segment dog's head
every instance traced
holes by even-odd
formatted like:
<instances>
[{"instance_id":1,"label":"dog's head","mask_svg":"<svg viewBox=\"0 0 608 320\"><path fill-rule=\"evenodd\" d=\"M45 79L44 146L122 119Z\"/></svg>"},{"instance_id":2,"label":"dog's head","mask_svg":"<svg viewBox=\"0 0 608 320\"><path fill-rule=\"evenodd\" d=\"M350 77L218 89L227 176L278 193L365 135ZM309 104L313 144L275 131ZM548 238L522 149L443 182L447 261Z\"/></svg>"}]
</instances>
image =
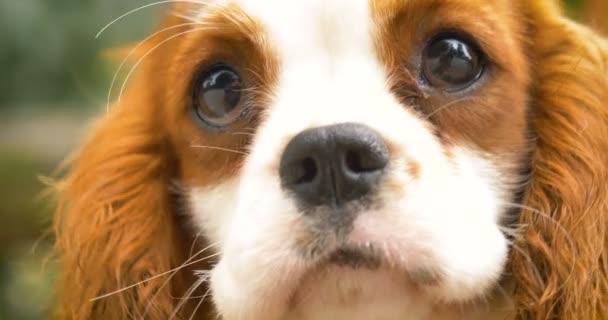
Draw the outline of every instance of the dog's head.
<instances>
[{"instance_id":1,"label":"dog's head","mask_svg":"<svg viewBox=\"0 0 608 320\"><path fill-rule=\"evenodd\" d=\"M598 38L560 17L557 7L548 1L409 0L307 1L180 1L160 31L148 39L135 66L141 68L127 91L78 156L73 173L66 181L64 214L58 215L59 243L64 259L64 294L93 302L66 301L65 311L74 317L121 315L164 317L195 312L199 300L187 301L204 287L223 319L492 319L500 317L596 316L607 307L600 297L606 293L606 194L608 151L608 110L600 106L608 97L605 48ZM211 254L214 258L197 280L178 274ZM185 300L173 300L170 294L183 295L186 287ZM138 287L112 292L136 282Z\"/></svg>"}]
</instances>

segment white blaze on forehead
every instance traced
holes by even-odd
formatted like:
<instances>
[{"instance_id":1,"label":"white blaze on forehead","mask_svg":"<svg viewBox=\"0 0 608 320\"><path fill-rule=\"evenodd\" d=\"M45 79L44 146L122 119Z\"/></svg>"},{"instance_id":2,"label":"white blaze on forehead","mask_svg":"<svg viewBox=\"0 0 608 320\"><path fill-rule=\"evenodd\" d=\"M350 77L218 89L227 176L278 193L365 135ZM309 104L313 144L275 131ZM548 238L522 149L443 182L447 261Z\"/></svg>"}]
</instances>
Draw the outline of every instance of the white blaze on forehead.
<instances>
[{"instance_id":1,"label":"white blaze on forehead","mask_svg":"<svg viewBox=\"0 0 608 320\"><path fill-rule=\"evenodd\" d=\"M277 157L276 152L285 146L275 138L284 139L308 128L344 122L360 122L376 129L397 113L403 117L403 108L387 88L387 78L385 70L379 59L374 46L373 21L369 0L313 0L299 1L277 0L236 0L244 11L263 26L280 64L278 79L273 89L274 101L267 109L268 116L265 124L260 127L255 139L265 143L255 143L253 151L258 153L259 148L270 148L262 154ZM254 156L247 160L254 163L260 157Z\"/></svg>"},{"instance_id":2,"label":"white blaze on forehead","mask_svg":"<svg viewBox=\"0 0 608 320\"><path fill-rule=\"evenodd\" d=\"M305 60L314 59L316 63L328 63L327 68L332 60L345 53L361 53L362 51L373 52L373 47L370 35L371 16L368 0L309 0L301 1L279 0L236 0L246 12L264 25L281 57L286 63L295 62L292 60ZM328 61L318 61L322 56Z\"/></svg>"}]
</instances>

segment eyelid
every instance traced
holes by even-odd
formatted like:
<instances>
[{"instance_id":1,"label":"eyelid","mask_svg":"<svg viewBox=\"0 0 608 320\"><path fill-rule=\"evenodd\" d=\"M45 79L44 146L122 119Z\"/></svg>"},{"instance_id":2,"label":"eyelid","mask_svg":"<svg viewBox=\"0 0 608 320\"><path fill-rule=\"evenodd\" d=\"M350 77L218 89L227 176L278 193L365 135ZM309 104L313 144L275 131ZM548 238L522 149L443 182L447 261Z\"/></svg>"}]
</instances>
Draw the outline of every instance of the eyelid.
<instances>
[{"instance_id":1,"label":"eyelid","mask_svg":"<svg viewBox=\"0 0 608 320\"><path fill-rule=\"evenodd\" d=\"M481 53L486 60L488 56L482 45L476 37L467 32L455 29L446 29L433 33L432 37L428 37L424 45L424 48L436 41L451 38L460 40L470 45L474 49Z\"/></svg>"}]
</instances>

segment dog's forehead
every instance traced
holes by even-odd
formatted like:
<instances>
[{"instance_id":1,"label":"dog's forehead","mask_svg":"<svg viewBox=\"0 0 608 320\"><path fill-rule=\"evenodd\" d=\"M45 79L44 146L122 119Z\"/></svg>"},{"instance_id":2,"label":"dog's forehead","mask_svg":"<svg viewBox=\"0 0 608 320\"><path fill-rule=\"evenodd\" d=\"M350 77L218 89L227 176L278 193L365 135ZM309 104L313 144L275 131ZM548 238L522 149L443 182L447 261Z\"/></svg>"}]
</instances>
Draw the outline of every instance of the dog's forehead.
<instances>
[{"instance_id":1,"label":"dog's forehead","mask_svg":"<svg viewBox=\"0 0 608 320\"><path fill-rule=\"evenodd\" d=\"M274 45L284 59L296 59L314 56L318 59L318 53L320 49L327 53L332 54L367 51L372 49L372 13L370 0L336 0L332 1L322 0L290 1L280 0L236 0L241 8L250 16L259 21L270 35Z\"/></svg>"},{"instance_id":2,"label":"dog's forehead","mask_svg":"<svg viewBox=\"0 0 608 320\"><path fill-rule=\"evenodd\" d=\"M210 0L209 4L223 6L236 4L240 11L263 26L273 45L284 59L309 57L321 49L326 53L335 56L350 52L359 52L370 53L374 51L374 42L380 40L378 30L379 25L402 13L412 14L419 10L424 16L428 16L428 12L436 12L442 15L460 15L464 12L470 12L474 16L499 12L499 8L514 5L504 0L328 0L287 1L283 0ZM420 21L411 21L412 25L406 27L413 32L426 26L419 25Z\"/></svg>"}]
</instances>

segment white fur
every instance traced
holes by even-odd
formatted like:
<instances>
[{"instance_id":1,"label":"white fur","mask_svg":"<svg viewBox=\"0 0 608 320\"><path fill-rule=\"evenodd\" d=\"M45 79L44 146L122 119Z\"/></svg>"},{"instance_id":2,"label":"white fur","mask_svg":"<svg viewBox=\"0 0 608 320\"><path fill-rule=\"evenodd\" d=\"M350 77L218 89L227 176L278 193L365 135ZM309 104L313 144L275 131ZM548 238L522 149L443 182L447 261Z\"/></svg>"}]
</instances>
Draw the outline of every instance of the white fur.
<instances>
[{"instance_id":1,"label":"white fur","mask_svg":"<svg viewBox=\"0 0 608 320\"><path fill-rule=\"evenodd\" d=\"M374 50L368 0L318 0L296 1L274 0L239 0L240 6L265 25L281 59L281 72L274 102L268 108L268 119L259 128L244 167L238 175L218 185L194 190L191 195L195 220L212 242L217 242L221 253L221 260L212 272L211 285L216 306L226 320L246 319L251 320L400 319L499 319L502 314L494 309L438 306L446 302L464 302L490 294L502 274L507 254L507 242L497 226L508 191L492 158L465 144L453 149L453 159L447 159L442 146L423 121L396 100L387 89L386 76ZM355 245L370 242L383 245L387 255L402 273L383 268L374 271L338 269L315 270L313 261L306 261L296 253L296 237L307 230L294 204L281 190L277 169L283 149L291 137L307 128L343 122L360 122L376 130L399 151L392 155L389 174L379 190L383 208L358 215L350 241ZM419 287L407 279L406 273L430 268L440 270L444 277L438 284ZM419 178L409 176L407 166L408 161L416 161L421 165Z\"/></svg>"}]
</instances>

